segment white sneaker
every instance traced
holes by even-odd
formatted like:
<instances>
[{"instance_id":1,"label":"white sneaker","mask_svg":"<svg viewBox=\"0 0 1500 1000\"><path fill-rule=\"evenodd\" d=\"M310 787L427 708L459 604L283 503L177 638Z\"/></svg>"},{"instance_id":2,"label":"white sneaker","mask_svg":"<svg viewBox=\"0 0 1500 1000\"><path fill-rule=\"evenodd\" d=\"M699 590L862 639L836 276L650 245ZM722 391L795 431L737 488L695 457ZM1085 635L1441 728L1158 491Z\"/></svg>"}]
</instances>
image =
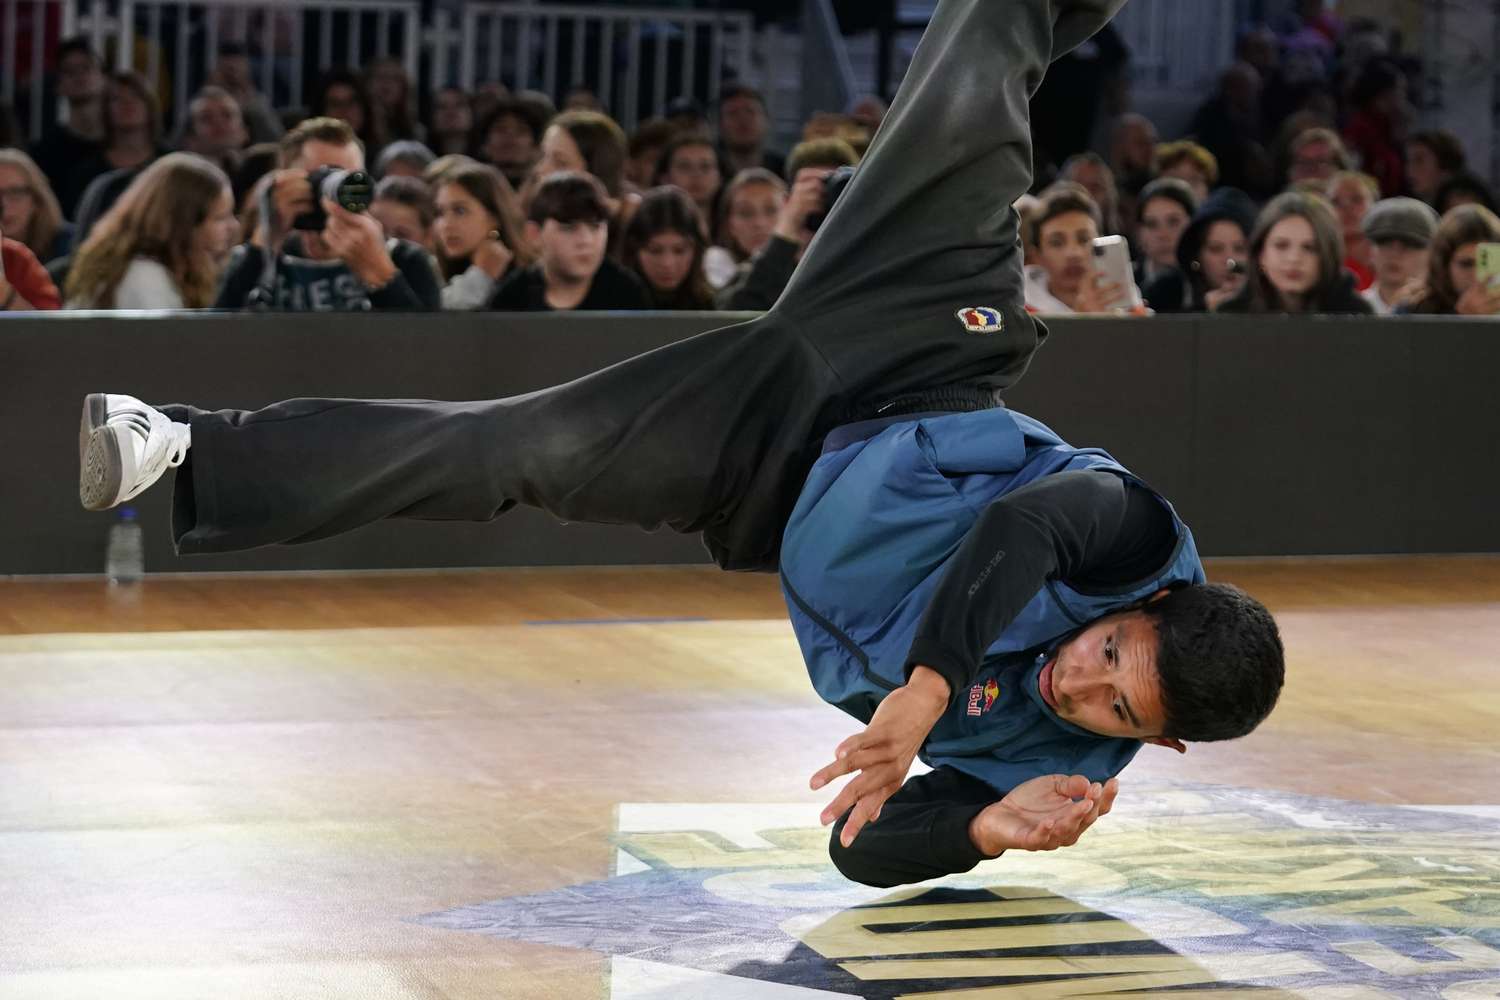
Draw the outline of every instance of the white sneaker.
<instances>
[{"instance_id":1,"label":"white sneaker","mask_svg":"<svg viewBox=\"0 0 1500 1000\"><path fill-rule=\"evenodd\" d=\"M131 396L94 393L84 399L80 429L80 471L79 494L83 506L89 510L105 510L137 496L156 481L167 469L180 466L185 459L190 443L190 427L186 424L174 423L166 415Z\"/></svg>"}]
</instances>

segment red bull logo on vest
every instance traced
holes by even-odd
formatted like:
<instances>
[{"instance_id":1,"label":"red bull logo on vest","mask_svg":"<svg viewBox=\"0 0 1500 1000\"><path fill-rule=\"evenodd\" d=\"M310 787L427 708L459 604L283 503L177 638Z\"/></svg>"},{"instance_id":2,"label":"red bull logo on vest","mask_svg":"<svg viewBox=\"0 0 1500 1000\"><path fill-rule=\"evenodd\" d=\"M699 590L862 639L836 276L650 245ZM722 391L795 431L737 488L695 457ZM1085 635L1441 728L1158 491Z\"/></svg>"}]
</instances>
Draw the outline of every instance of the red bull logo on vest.
<instances>
[{"instance_id":1,"label":"red bull logo on vest","mask_svg":"<svg viewBox=\"0 0 1500 1000\"><path fill-rule=\"evenodd\" d=\"M974 685L969 692L967 711L968 716L981 716L991 708L999 695L1000 691L996 680L991 678L982 685Z\"/></svg>"}]
</instances>

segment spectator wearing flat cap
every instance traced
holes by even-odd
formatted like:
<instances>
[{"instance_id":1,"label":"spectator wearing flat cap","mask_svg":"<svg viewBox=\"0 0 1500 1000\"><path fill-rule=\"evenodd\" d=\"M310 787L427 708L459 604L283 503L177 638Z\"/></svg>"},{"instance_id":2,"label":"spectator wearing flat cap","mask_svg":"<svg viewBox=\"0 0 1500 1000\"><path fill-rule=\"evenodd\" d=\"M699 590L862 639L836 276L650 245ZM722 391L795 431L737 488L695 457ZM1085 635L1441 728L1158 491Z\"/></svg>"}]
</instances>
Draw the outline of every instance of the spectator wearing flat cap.
<instances>
[{"instance_id":1,"label":"spectator wearing flat cap","mask_svg":"<svg viewBox=\"0 0 1500 1000\"><path fill-rule=\"evenodd\" d=\"M1366 214L1362 223L1362 230L1371 247L1371 259L1375 276L1374 284L1360 294L1374 309L1378 315L1392 315L1397 308L1411 303L1422 287L1422 280L1427 273L1430 245L1439 223L1437 213L1424 202L1413 198L1397 197L1378 201Z\"/></svg>"}]
</instances>

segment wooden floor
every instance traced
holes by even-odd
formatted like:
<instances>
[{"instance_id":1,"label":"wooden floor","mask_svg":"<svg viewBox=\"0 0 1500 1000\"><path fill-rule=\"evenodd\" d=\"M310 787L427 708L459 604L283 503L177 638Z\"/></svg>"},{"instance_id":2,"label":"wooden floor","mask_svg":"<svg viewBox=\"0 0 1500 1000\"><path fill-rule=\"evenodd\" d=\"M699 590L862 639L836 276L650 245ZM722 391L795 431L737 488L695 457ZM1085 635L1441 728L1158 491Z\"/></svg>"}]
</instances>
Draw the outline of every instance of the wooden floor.
<instances>
[{"instance_id":1,"label":"wooden floor","mask_svg":"<svg viewBox=\"0 0 1500 1000\"><path fill-rule=\"evenodd\" d=\"M812 696L772 578L659 568L329 576L173 577L116 589L94 580L0 582L0 998L352 997L406 998L912 995L916 993L751 993L680 984L666 962L621 965L621 948L561 946L562 933L433 916L502 900L577 900L658 855L632 848L630 824L662 802L733 812L735 804L779 804L814 815L823 802L805 783L854 724ZM1075 851L1133 829L1129 804L1175 788L1224 789L1253 803L1262 793L1335 799L1369 806L1500 806L1500 557L1215 563L1210 576L1248 588L1277 613L1290 656L1282 705L1262 730L1240 742L1194 746L1186 757L1147 747L1125 774L1118 831L1101 824ZM1459 958L1500 977L1500 914L1482 909L1463 930L1479 951ZM1341 996L1498 996L1500 992L1440 992L1417 973L1394 974ZM1031 981L944 996L1075 996ZM1500 854L1453 868L1495 865L1473 891L1500 895ZM588 918L608 929L612 912L602 903ZM1196 982L1144 978L1134 988ZM1298 995L1334 997L1320 984ZM1443 951L1413 961L1454 959Z\"/></svg>"}]
</instances>

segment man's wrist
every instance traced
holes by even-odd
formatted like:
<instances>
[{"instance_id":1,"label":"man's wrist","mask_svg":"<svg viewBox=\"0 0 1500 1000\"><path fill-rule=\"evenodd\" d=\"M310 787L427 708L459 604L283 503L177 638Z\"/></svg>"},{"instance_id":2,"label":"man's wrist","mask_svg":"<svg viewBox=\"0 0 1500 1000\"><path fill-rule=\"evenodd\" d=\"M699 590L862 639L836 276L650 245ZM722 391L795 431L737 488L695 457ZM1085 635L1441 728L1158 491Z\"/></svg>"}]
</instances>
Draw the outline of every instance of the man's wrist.
<instances>
[{"instance_id":1,"label":"man's wrist","mask_svg":"<svg viewBox=\"0 0 1500 1000\"><path fill-rule=\"evenodd\" d=\"M911 671L907 681L907 686L929 695L946 706L952 697L952 687L946 678L938 671L924 665L916 665Z\"/></svg>"},{"instance_id":2,"label":"man's wrist","mask_svg":"<svg viewBox=\"0 0 1500 1000\"><path fill-rule=\"evenodd\" d=\"M972 818L969 824L969 838L974 847L987 858L994 858L1003 854L1005 847L996 842L986 818L991 812L999 807L999 803L994 803L978 813Z\"/></svg>"},{"instance_id":3,"label":"man's wrist","mask_svg":"<svg viewBox=\"0 0 1500 1000\"><path fill-rule=\"evenodd\" d=\"M386 255L382 255L354 269L357 277L371 291L377 290L386 286L395 278L399 270L391 259Z\"/></svg>"}]
</instances>

